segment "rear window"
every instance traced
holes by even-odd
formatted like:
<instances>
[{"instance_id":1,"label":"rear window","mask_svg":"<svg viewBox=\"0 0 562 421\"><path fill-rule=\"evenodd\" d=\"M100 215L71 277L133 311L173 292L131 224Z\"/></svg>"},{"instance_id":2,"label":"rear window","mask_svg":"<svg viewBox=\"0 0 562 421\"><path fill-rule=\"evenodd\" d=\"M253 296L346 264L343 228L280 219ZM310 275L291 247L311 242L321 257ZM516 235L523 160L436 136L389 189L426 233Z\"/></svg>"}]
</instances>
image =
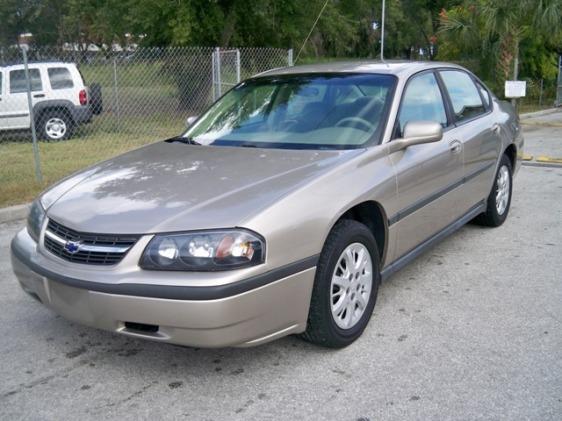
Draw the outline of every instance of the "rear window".
<instances>
[{"instance_id":1,"label":"rear window","mask_svg":"<svg viewBox=\"0 0 562 421\"><path fill-rule=\"evenodd\" d=\"M14 70L10 72L10 93L21 93L27 91L27 84L25 74L25 70ZM37 69L29 69L30 80L31 84L31 91L42 91L42 84L40 75L40 71Z\"/></svg>"},{"instance_id":2,"label":"rear window","mask_svg":"<svg viewBox=\"0 0 562 421\"><path fill-rule=\"evenodd\" d=\"M74 86L73 82L72 77L68 69L63 67L58 68L48 68L48 74L51 87L53 90L73 88Z\"/></svg>"}]
</instances>

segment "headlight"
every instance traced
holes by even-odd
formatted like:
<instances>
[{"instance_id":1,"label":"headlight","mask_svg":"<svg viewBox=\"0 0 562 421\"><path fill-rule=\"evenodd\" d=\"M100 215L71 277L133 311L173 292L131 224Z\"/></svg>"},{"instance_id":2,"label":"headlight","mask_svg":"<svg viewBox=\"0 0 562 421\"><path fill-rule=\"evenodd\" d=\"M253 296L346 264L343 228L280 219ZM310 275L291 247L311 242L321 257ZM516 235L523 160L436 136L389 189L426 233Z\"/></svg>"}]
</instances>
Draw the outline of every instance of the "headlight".
<instances>
[{"instance_id":1,"label":"headlight","mask_svg":"<svg viewBox=\"0 0 562 421\"><path fill-rule=\"evenodd\" d=\"M234 269L251 266L263 263L265 255L265 241L256 234L242 229L204 231L180 234L156 235L147 246L140 261L141 268L151 270L194 271L217 271Z\"/></svg>"},{"instance_id":2,"label":"headlight","mask_svg":"<svg viewBox=\"0 0 562 421\"><path fill-rule=\"evenodd\" d=\"M37 199L32 203L29 214L27 220L27 229L30 236L37 242L38 242L41 230L45 216L45 211L42 206L39 199Z\"/></svg>"}]
</instances>

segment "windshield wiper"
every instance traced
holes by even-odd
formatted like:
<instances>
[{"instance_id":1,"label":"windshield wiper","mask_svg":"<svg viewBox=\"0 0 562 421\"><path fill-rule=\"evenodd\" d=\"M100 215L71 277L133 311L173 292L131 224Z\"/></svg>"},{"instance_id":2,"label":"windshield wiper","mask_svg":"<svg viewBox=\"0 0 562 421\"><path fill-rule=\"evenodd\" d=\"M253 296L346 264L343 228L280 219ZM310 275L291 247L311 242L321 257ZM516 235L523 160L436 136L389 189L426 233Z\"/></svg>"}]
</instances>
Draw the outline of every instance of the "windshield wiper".
<instances>
[{"instance_id":1,"label":"windshield wiper","mask_svg":"<svg viewBox=\"0 0 562 421\"><path fill-rule=\"evenodd\" d=\"M178 142L191 145L201 145L201 144L190 137L177 136L177 137L170 138L164 141L168 143Z\"/></svg>"}]
</instances>

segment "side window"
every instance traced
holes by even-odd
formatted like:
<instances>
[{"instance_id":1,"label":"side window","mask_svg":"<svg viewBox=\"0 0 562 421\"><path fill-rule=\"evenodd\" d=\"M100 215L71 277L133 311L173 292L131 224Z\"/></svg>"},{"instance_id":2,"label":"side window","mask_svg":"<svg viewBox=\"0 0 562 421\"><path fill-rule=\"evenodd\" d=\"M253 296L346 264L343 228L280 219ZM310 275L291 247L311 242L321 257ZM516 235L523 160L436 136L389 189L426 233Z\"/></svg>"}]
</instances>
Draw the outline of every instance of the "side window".
<instances>
[{"instance_id":1,"label":"side window","mask_svg":"<svg viewBox=\"0 0 562 421\"><path fill-rule=\"evenodd\" d=\"M3 90L2 91L3 87L3 73L4 72L0 71L0 96L2 96Z\"/></svg>"},{"instance_id":2,"label":"side window","mask_svg":"<svg viewBox=\"0 0 562 421\"><path fill-rule=\"evenodd\" d=\"M465 72L450 70L440 72L440 73L447 90L452 103L456 121L463 121L474 117L484 113L486 109L482 101L475 84L470 76Z\"/></svg>"},{"instance_id":3,"label":"side window","mask_svg":"<svg viewBox=\"0 0 562 421\"><path fill-rule=\"evenodd\" d=\"M411 121L432 121L440 123L443 127L447 127L447 119L443 99L436 79L434 73L426 73L415 77L408 82L403 98L398 119L400 129L400 133L403 133L405 125Z\"/></svg>"},{"instance_id":4,"label":"side window","mask_svg":"<svg viewBox=\"0 0 562 421\"><path fill-rule=\"evenodd\" d=\"M48 74L51 87L53 90L73 88L74 86L72 78L69 69L63 67L63 68L48 68Z\"/></svg>"},{"instance_id":5,"label":"side window","mask_svg":"<svg viewBox=\"0 0 562 421\"><path fill-rule=\"evenodd\" d=\"M25 75L25 71L23 70L16 70L10 71L10 93L21 93L27 91L27 84ZM39 69L29 69L30 80L31 84L31 91L42 91L42 86L40 74Z\"/></svg>"},{"instance_id":6,"label":"side window","mask_svg":"<svg viewBox=\"0 0 562 421\"><path fill-rule=\"evenodd\" d=\"M477 81L476 83L481 95L484 100L484 102L486 110L490 109L490 104L491 102L489 93L484 87L484 86Z\"/></svg>"}]
</instances>

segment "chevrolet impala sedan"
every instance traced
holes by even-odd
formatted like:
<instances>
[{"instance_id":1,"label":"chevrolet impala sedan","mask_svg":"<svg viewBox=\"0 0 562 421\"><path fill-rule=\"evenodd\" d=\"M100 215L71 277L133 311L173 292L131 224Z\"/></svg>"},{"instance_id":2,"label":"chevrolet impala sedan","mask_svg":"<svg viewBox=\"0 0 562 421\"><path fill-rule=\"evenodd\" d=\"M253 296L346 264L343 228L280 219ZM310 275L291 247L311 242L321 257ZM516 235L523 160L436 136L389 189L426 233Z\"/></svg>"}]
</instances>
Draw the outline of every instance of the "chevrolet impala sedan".
<instances>
[{"instance_id":1,"label":"chevrolet impala sedan","mask_svg":"<svg viewBox=\"0 0 562 421\"><path fill-rule=\"evenodd\" d=\"M271 70L238 84L191 124L183 135L145 146L72 175L41 194L32 205L26 227L17 234L11 245L13 269L24 291L55 312L75 322L139 338L192 346L213 347L258 345L293 333L322 346L343 347L355 341L365 330L374 308L380 283L437 242L472 220L494 228L504 223L510 208L513 176L519 167L523 144L518 118L510 104L498 100L476 76L459 66L443 63L393 62L338 63Z\"/></svg>"}]
</instances>

